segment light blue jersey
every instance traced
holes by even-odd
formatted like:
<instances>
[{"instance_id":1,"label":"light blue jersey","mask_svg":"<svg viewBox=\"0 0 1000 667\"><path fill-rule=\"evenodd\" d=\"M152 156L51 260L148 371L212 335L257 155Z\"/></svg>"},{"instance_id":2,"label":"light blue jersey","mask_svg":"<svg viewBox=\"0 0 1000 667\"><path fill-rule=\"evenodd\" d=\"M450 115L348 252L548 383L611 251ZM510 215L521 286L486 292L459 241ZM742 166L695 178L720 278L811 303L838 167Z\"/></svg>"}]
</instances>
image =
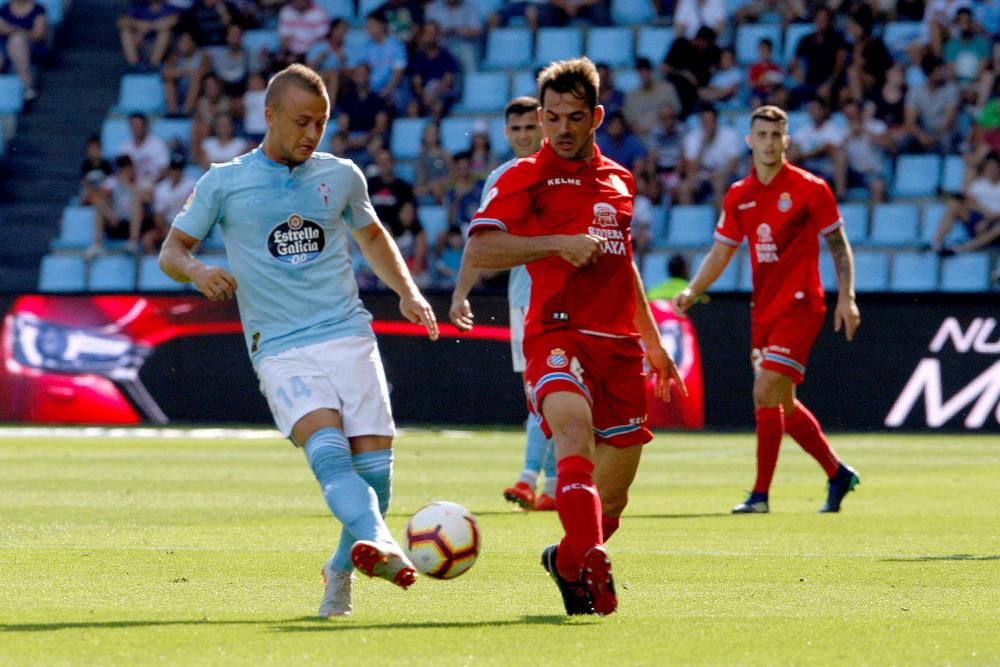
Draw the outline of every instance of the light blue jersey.
<instances>
[{"instance_id":1,"label":"light blue jersey","mask_svg":"<svg viewBox=\"0 0 1000 667\"><path fill-rule=\"evenodd\" d=\"M510 268L508 282L508 299L510 308L525 308L529 306L531 286L531 279L525 265L518 265ZM490 173L482 189L483 197L487 195L500 176L514 164L518 158L513 158L495 169Z\"/></svg>"},{"instance_id":2,"label":"light blue jersey","mask_svg":"<svg viewBox=\"0 0 1000 667\"><path fill-rule=\"evenodd\" d=\"M354 162L325 153L314 153L309 160L293 169L270 160L259 148L228 163L213 165L199 181L188 203L172 224L192 237L204 239L216 223L221 227L230 269L238 284L237 298L247 346L255 368L261 359L295 348L347 336L372 336L371 317L360 300L348 250L347 231L379 223L368 196L365 178Z\"/></svg>"}]
</instances>

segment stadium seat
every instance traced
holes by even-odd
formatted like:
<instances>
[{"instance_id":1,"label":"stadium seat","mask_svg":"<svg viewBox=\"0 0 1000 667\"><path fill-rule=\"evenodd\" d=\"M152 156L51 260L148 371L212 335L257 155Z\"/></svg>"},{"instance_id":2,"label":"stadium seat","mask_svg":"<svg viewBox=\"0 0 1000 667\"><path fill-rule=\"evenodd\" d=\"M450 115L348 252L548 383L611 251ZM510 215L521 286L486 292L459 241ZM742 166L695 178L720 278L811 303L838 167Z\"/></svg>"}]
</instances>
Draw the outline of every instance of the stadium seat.
<instances>
[{"instance_id":1,"label":"stadium seat","mask_svg":"<svg viewBox=\"0 0 1000 667\"><path fill-rule=\"evenodd\" d=\"M280 46L280 39L276 30L260 29L258 30L248 30L244 32L242 42L243 46L246 50L250 59L250 67L252 71L262 71L264 68L264 62L260 53L262 49L273 52Z\"/></svg>"},{"instance_id":2,"label":"stadium seat","mask_svg":"<svg viewBox=\"0 0 1000 667\"><path fill-rule=\"evenodd\" d=\"M323 8L331 18L344 18L349 20L353 18L354 14L354 4L353 0L316 0L316 4Z\"/></svg>"},{"instance_id":3,"label":"stadium seat","mask_svg":"<svg viewBox=\"0 0 1000 667\"><path fill-rule=\"evenodd\" d=\"M885 252L870 250L861 250L854 253L855 281L855 287L858 292L874 292L885 291L889 284L889 257ZM834 287L838 283L834 282Z\"/></svg>"},{"instance_id":4,"label":"stadium seat","mask_svg":"<svg viewBox=\"0 0 1000 667\"><path fill-rule=\"evenodd\" d=\"M462 118L453 117L449 117L442 120L441 125L441 143L447 150L453 154L470 149L471 143L471 134L475 119L466 117Z\"/></svg>"},{"instance_id":5,"label":"stadium seat","mask_svg":"<svg viewBox=\"0 0 1000 667\"><path fill-rule=\"evenodd\" d=\"M489 134L491 147L494 154L506 160L513 156L513 154L504 132L505 128L505 119L502 114L492 118L489 124Z\"/></svg>"},{"instance_id":6,"label":"stadium seat","mask_svg":"<svg viewBox=\"0 0 1000 667\"><path fill-rule=\"evenodd\" d=\"M443 206L420 206L417 211L419 220L424 230L429 247L433 248L440 234L446 230L448 225L447 216L447 209Z\"/></svg>"},{"instance_id":7,"label":"stadium seat","mask_svg":"<svg viewBox=\"0 0 1000 667\"><path fill-rule=\"evenodd\" d=\"M513 73L511 84L511 97L524 96L537 96L537 84L535 74L531 71L520 70Z\"/></svg>"},{"instance_id":8,"label":"stadium seat","mask_svg":"<svg viewBox=\"0 0 1000 667\"><path fill-rule=\"evenodd\" d=\"M852 203L840 204L840 212L845 224L845 228L848 239L852 244L864 244L868 239L868 208L866 204Z\"/></svg>"},{"instance_id":9,"label":"stadium seat","mask_svg":"<svg viewBox=\"0 0 1000 667\"><path fill-rule=\"evenodd\" d=\"M757 58L757 48L759 41L763 38L770 38L774 45L774 54L782 54L781 47L782 38L780 25L770 24L743 24L737 28L735 44L735 53L738 64L742 66L746 66L754 62Z\"/></svg>"},{"instance_id":10,"label":"stadium seat","mask_svg":"<svg viewBox=\"0 0 1000 667\"><path fill-rule=\"evenodd\" d=\"M85 290L86 263L82 256L76 255L50 255L43 256L41 261L39 279L39 290L43 292L79 292Z\"/></svg>"},{"instance_id":11,"label":"stadium seat","mask_svg":"<svg viewBox=\"0 0 1000 667\"><path fill-rule=\"evenodd\" d=\"M802 110L798 110L788 112L788 134L793 135L801 128L807 125L811 122L808 113Z\"/></svg>"},{"instance_id":12,"label":"stadium seat","mask_svg":"<svg viewBox=\"0 0 1000 667\"><path fill-rule=\"evenodd\" d=\"M67 206L63 211L61 219L59 236L52 240L50 247L54 250L82 250L86 248L92 243L94 238L95 212L92 206Z\"/></svg>"},{"instance_id":13,"label":"stadium seat","mask_svg":"<svg viewBox=\"0 0 1000 667\"><path fill-rule=\"evenodd\" d=\"M671 211L666 244L668 248L683 248L707 246L712 244L713 231L715 224L715 217L713 208L708 205L681 205L673 207Z\"/></svg>"},{"instance_id":14,"label":"stadium seat","mask_svg":"<svg viewBox=\"0 0 1000 667\"><path fill-rule=\"evenodd\" d=\"M617 25L642 25L651 23L656 18L652 3L648 2L638 2L635 0L612 0L611 5L612 22Z\"/></svg>"},{"instance_id":15,"label":"stadium seat","mask_svg":"<svg viewBox=\"0 0 1000 667\"><path fill-rule=\"evenodd\" d=\"M636 37L635 55L648 58L655 67L662 62L668 52L674 38L673 28L646 25L639 28ZM642 4L644 3L632 2L632 4Z\"/></svg>"},{"instance_id":16,"label":"stadium seat","mask_svg":"<svg viewBox=\"0 0 1000 667\"><path fill-rule=\"evenodd\" d=\"M185 147L189 147L192 125L192 120L188 118L154 118L151 123L150 130L151 134L159 137L169 144L177 139Z\"/></svg>"},{"instance_id":17,"label":"stadium seat","mask_svg":"<svg viewBox=\"0 0 1000 667\"><path fill-rule=\"evenodd\" d=\"M839 284L831 254L828 252L821 252L819 266L821 282L826 293L837 292Z\"/></svg>"},{"instance_id":18,"label":"stadium seat","mask_svg":"<svg viewBox=\"0 0 1000 667\"><path fill-rule=\"evenodd\" d=\"M940 201L934 201L923 204L921 212L921 243L930 244L947 208L947 203ZM960 223L956 222L944 240L945 245L955 245L968 240L968 235L964 226Z\"/></svg>"},{"instance_id":19,"label":"stadium seat","mask_svg":"<svg viewBox=\"0 0 1000 667\"><path fill-rule=\"evenodd\" d=\"M634 66L633 39L633 31L629 27L618 27L591 27L587 35L586 44L586 55L596 63L604 63L612 68Z\"/></svg>"},{"instance_id":20,"label":"stadium seat","mask_svg":"<svg viewBox=\"0 0 1000 667\"><path fill-rule=\"evenodd\" d=\"M873 245L890 246L903 246L914 245L919 241L918 222L918 213L916 205L901 203L884 203L876 205L873 213L869 243Z\"/></svg>"},{"instance_id":21,"label":"stadium seat","mask_svg":"<svg viewBox=\"0 0 1000 667\"><path fill-rule=\"evenodd\" d=\"M894 21L886 24L883 39L894 60L901 60L905 62L908 60L906 52L907 47L915 40L921 36L921 22Z\"/></svg>"},{"instance_id":22,"label":"stadium seat","mask_svg":"<svg viewBox=\"0 0 1000 667\"><path fill-rule=\"evenodd\" d=\"M506 2L503 0L473 0L478 10L480 15L484 20L492 14L498 12Z\"/></svg>"},{"instance_id":23,"label":"stadium seat","mask_svg":"<svg viewBox=\"0 0 1000 667\"><path fill-rule=\"evenodd\" d=\"M614 71L613 77L614 87L622 92L627 94L629 92L636 89L640 86L639 72L635 69L625 68L627 69L618 69Z\"/></svg>"},{"instance_id":24,"label":"stadium seat","mask_svg":"<svg viewBox=\"0 0 1000 667\"><path fill-rule=\"evenodd\" d=\"M942 192L950 194L955 194L962 191L963 178L965 169L965 165L961 155L949 155L945 157L942 172L941 184L940 185Z\"/></svg>"},{"instance_id":25,"label":"stadium seat","mask_svg":"<svg viewBox=\"0 0 1000 667\"><path fill-rule=\"evenodd\" d=\"M360 59L361 55L364 51L370 39L366 31L362 28L351 28L348 32L345 38L345 52L352 55L350 59L352 59L351 65L355 65Z\"/></svg>"},{"instance_id":26,"label":"stadium seat","mask_svg":"<svg viewBox=\"0 0 1000 667\"><path fill-rule=\"evenodd\" d=\"M120 146L131 139L131 134L127 118L107 118L102 122L101 136L101 141L102 153L104 157L113 160Z\"/></svg>"},{"instance_id":27,"label":"stadium seat","mask_svg":"<svg viewBox=\"0 0 1000 667\"><path fill-rule=\"evenodd\" d=\"M935 253L927 252L898 252L893 256L890 289L895 292L929 292L936 291L938 287L938 258Z\"/></svg>"},{"instance_id":28,"label":"stadium seat","mask_svg":"<svg viewBox=\"0 0 1000 667\"><path fill-rule=\"evenodd\" d=\"M583 52L583 31L577 27L539 28L537 35L534 63L538 66L545 66L554 61L569 59L577 57Z\"/></svg>"},{"instance_id":29,"label":"stadium seat","mask_svg":"<svg viewBox=\"0 0 1000 667\"><path fill-rule=\"evenodd\" d=\"M802 37L815 31L815 26L811 23L793 23L788 25L784 34L783 51L777 51L777 43L775 46L774 56L777 61L778 53L783 53L781 63L787 68L795 57L795 51Z\"/></svg>"},{"instance_id":30,"label":"stadium seat","mask_svg":"<svg viewBox=\"0 0 1000 667\"><path fill-rule=\"evenodd\" d=\"M395 159L406 160L416 158L419 154L422 142L422 134L429 119L423 118L397 118L392 124L390 138L390 145Z\"/></svg>"},{"instance_id":31,"label":"stadium seat","mask_svg":"<svg viewBox=\"0 0 1000 667\"><path fill-rule=\"evenodd\" d=\"M485 68L510 70L530 67L533 50L532 35L529 29L517 27L491 29L487 35L486 50L484 64Z\"/></svg>"},{"instance_id":32,"label":"stadium seat","mask_svg":"<svg viewBox=\"0 0 1000 667\"><path fill-rule=\"evenodd\" d=\"M0 114L17 114L23 109L23 88L19 78L13 74L4 74L0 76Z\"/></svg>"},{"instance_id":33,"label":"stadium seat","mask_svg":"<svg viewBox=\"0 0 1000 667\"><path fill-rule=\"evenodd\" d=\"M182 291L189 289L188 284L176 282L168 277L159 269L157 256L147 255L140 258L137 287L141 291ZM200 257L203 261L208 255Z\"/></svg>"},{"instance_id":34,"label":"stadium seat","mask_svg":"<svg viewBox=\"0 0 1000 667\"><path fill-rule=\"evenodd\" d=\"M131 255L101 255L91 261L88 282L88 290L98 292L131 291L135 289L136 281L136 259Z\"/></svg>"},{"instance_id":35,"label":"stadium seat","mask_svg":"<svg viewBox=\"0 0 1000 667\"><path fill-rule=\"evenodd\" d=\"M939 187L941 170L941 157L934 155L902 155L897 159L894 178L891 190L892 197L930 197L936 195Z\"/></svg>"},{"instance_id":36,"label":"stadium seat","mask_svg":"<svg viewBox=\"0 0 1000 667\"><path fill-rule=\"evenodd\" d=\"M741 291L740 280L740 271L742 263L737 253L731 260L723 272L716 280L711 287L710 291L718 292L727 291ZM707 253L696 253L690 264L691 275L693 276L704 259Z\"/></svg>"},{"instance_id":37,"label":"stadium seat","mask_svg":"<svg viewBox=\"0 0 1000 667\"><path fill-rule=\"evenodd\" d=\"M125 115L138 112L150 115L162 113L165 108L165 102L163 82L159 74L126 74L121 76L118 101L113 111L118 114Z\"/></svg>"},{"instance_id":38,"label":"stadium seat","mask_svg":"<svg viewBox=\"0 0 1000 667\"><path fill-rule=\"evenodd\" d=\"M941 273L940 290L947 292L986 292L989 288L989 281L990 255L985 252L975 252L973 253L961 254L941 260Z\"/></svg>"},{"instance_id":39,"label":"stadium seat","mask_svg":"<svg viewBox=\"0 0 1000 667\"><path fill-rule=\"evenodd\" d=\"M453 111L457 113L465 113L494 112L502 111L509 98L510 81L507 72L471 72L466 74L464 78L462 99Z\"/></svg>"},{"instance_id":40,"label":"stadium seat","mask_svg":"<svg viewBox=\"0 0 1000 667\"><path fill-rule=\"evenodd\" d=\"M652 210L649 233L650 231L652 245L657 248L666 248L668 207L666 205L652 206Z\"/></svg>"},{"instance_id":41,"label":"stadium seat","mask_svg":"<svg viewBox=\"0 0 1000 667\"><path fill-rule=\"evenodd\" d=\"M363 19L369 14L379 8L384 2L384 0L361 0L357 3L358 7L358 18Z\"/></svg>"},{"instance_id":42,"label":"stadium seat","mask_svg":"<svg viewBox=\"0 0 1000 667\"><path fill-rule=\"evenodd\" d=\"M64 16L64 9L69 3L64 4L63 0L38 0L38 4L44 7L46 14L46 18L49 24L49 32L53 34L63 20Z\"/></svg>"},{"instance_id":43,"label":"stadium seat","mask_svg":"<svg viewBox=\"0 0 1000 667\"><path fill-rule=\"evenodd\" d=\"M412 161L396 161L394 168L395 173L398 178L405 181L410 184L415 183L416 175L415 163Z\"/></svg>"},{"instance_id":44,"label":"stadium seat","mask_svg":"<svg viewBox=\"0 0 1000 667\"><path fill-rule=\"evenodd\" d=\"M668 277L667 264L672 253L664 251L654 251L645 255L642 261L642 265L641 276L645 287L647 291L651 288L665 281Z\"/></svg>"},{"instance_id":45,"label":"stadium seat","mask_svg":"<svg viewBox=\"0 0 1000 667\"><path fill-rule=\"evenodd\" d=\"M913 64L907 67L905 71L905 85L910 89L922 86L926 81L926 76L920 65Z\"/></svg>"}]
</instances>

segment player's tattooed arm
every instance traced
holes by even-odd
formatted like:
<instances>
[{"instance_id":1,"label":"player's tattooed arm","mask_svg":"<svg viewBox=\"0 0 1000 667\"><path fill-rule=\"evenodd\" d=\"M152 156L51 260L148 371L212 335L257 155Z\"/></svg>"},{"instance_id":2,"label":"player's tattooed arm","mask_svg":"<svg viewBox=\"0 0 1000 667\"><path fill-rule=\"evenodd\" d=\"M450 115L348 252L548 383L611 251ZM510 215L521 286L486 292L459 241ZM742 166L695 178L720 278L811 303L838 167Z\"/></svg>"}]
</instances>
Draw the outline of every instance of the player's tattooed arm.
<instances>
[{"instance_id":1,"label":"player's tattooed arm","mask_svg":"<svg viewBox=\"0 0 1000 667\"><path fill-rule=\"evenodd\" d=\"M852 250L842 226L825 237L832 256L839 283L838 299L834 316L834 329L839 332L843 327L847 340L852 340L857 329L860 324L860 313L855 300L854 277L854 266Z\"/></svg>"}]
</instances>

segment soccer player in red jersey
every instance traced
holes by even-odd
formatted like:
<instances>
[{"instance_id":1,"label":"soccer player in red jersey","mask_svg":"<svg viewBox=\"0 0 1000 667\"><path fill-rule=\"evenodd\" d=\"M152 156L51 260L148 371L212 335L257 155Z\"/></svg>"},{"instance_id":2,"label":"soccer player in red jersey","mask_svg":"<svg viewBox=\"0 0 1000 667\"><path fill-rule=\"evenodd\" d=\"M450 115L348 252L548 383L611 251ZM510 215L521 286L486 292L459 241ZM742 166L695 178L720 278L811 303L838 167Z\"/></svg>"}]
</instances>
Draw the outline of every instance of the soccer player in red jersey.
<instances>
[{"instance_id":1,"label":"soccer player in red jersey","mask_svg":"<svg viewBox=\"0 0 1000 667\"><path fill-rule=\"evenodd\" d=\"M540 150L509 168L484 197L483 204L472 222L466 256L470 265L481 268L506 268L525 263L532 280L530 304L525 323L526 386L532 410L542 418L543 429L554 437L557 465L556 508L566 534L560 543L544 550L542 564L558 584L568 614L611 614L617 605L609 558L603 544L617 528L639 462L642 445L653 438L646 426L643 357L656 377L656 396L668 398L672 381L684 392L683 381L661 340L632 257L630 227L635 189L631 172L601 155L593 137L605 114L597 102L599 77L591 60L580 58L550 64L538 77L541 123L545 140Z\"/></svg>"},{"instance_id":2,"label":"soccer player in red jersey","mask_svg":"<svg viewBox=\"0 0 1000 667\"><path fill-rule=\"evenodd\" d=\"M689 285L673 299L678 310L684 313L724 270L743 238L748 238L753 276L751 314L752 362L756 375L753 390L757 438L757 477L750 497L732 509L733 513L765 513L769 511L768 493L785 431L821 464L829 479L828 497L820 512L838 512L844 496L860 482L857 472L841 462L812 413L796 398L796 385L803 381L808 357L825 318L826 306L818 270L820 234L825 238L833 258L840 287L834 317L834 331L844 330L847 340L852 340L861 320L855 300L853 257L835 198L827 182L785 161L788 121L786 113L776 106L764 106L753 111L748 139L753 165L749 176L729 187L714 237L716 241Z\"/></svg>"}]
</instances>

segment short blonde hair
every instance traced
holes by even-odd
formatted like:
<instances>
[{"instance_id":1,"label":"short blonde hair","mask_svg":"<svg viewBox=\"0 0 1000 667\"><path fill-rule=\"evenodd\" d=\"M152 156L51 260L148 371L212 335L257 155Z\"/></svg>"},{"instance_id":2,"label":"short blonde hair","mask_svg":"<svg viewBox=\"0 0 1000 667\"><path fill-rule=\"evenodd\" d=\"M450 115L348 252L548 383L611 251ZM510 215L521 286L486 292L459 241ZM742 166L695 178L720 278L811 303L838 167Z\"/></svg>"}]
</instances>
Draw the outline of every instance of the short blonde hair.
<instances>
[{"instance_id":1,"label":"short blonde hair","mask_svg":"<svg viewBox=\"0 0 1000 667\"><path fill-rule=\"evenodd\" d=\"M321 77L312 69L304 65L296 63L288 66L273 76L268 83L265 95L265 106L275 110L279 108L285 91L291 86L295 86L317 95L326 96L326 88Z\"/></svg>"}]
</instances>

